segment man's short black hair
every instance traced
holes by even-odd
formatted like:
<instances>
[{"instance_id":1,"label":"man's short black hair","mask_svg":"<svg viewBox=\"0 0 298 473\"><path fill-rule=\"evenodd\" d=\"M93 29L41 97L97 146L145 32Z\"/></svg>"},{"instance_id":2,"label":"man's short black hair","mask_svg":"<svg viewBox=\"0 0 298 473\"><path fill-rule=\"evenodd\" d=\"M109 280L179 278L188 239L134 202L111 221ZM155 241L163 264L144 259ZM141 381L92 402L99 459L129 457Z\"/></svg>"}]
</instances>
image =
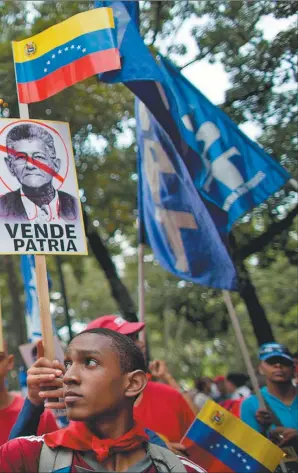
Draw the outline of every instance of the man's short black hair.
<instances>
[{"instance_id":1,"label":"man's short black hair","mask_svg":"<svg viewBox=\"0 0 298 473\"><path fill-rule=\"evenodd\" d=\"M77 335L74 338L87 333L91 333L96 334L110 338L112 342L112 346L115 350L119 359L121 372L124 373L133 372L131 371L140 370L146 372L146 366L144 357L141 351L133 341L127 336L111 330L104 328L96 328L92 329L88 329L81 332Z\"/></svg>"},{"instance_id":2,"label":"man's short black hair","mask_svg":"<svg viewBox=\"0 0 298 473\"><path fill-rule=\"evenodd\" d=\"M249 376L243 373L229 373L226 377L226 379L236 386L238 388L246 384L246 383L249 379Z\"/></svg>"}]
</instances>

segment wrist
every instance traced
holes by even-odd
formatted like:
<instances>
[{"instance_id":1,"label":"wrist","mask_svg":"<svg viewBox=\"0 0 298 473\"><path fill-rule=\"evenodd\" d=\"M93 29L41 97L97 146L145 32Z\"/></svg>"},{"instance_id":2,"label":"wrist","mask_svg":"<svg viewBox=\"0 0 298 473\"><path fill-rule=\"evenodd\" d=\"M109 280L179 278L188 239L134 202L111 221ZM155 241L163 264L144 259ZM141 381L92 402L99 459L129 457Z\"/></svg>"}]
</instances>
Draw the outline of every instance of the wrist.
<instances>
[{"instance_id":1,"label":"wrist","mask_svg":"<svg viewBox=\"0 0 298 473\"><path fill-rule=\"evenodd\" d=\"M45 401L38 397L38 398L35 396L30 396L30 395L28 392L27 398L28 400L33 406L38 407L43 407L44 403L44 402Z\"/></svg>"}]
</instances>

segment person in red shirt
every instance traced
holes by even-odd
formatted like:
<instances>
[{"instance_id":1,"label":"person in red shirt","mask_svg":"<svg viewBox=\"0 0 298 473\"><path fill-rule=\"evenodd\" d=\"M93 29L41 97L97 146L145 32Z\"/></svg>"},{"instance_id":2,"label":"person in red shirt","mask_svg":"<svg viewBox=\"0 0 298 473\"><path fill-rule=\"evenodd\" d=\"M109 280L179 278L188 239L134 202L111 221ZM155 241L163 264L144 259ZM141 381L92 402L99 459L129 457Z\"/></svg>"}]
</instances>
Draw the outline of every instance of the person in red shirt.
<instances>
[{"instance_id":1,"label":"person in red shirt","mask_svg":"<svg viewBox=\"0 0 298 473\"><path fill-rule=\"evenodd\" d=\"M68 419L74 421L67 427L40 437L23 437L12 440L0 448L0 471L7 473L25 473L33 471L58 471L58 457L63 456L64 472L93 471L101 472L108 471L137 471L141 473L156 473L164 470L165 465L170 472L172 464L178 465L188 473L205 471L186 458L181 457L177 458L173 453L161 447L152 448L142 426L134 420L133 409L134 402L146 387L145 360L139 348L127 337L107 329L92 329L79 333L70 343L65 355L65 373L63 379L63 391ZM41 460L41 452L47 452L48 458L45 462ZM162 463L163 468L159 468Z\"/></svg>"},{"instance_id":2,"label":"person in red shirt","mask_svg":"<svg viewBox=\"0 0 298 473\"><path fill-rule=\"evenodd\" d=\"M152 430L162 437L167 442L169 447L184 452L185 450L184 446L180 444L182 438L194 420L195 415L179 391L167 385L149 380L145 389L135 404L134 411L134 415L136 420L142 423L143 426ZM125 320L122 317L113 315L107 315L96 319L88 324L86 329L97 328L106 328L128 336L142 349L143 345L138 339L139 332L144 329L145 324L141 322L132 323Z\"/></svg>"},{"instance_id":3,"label":"person in red shirt","mask_svg":"<svg viewBox=\"0 0 298 473\"><path fill-rule=\"evenodd\" d=\"M11 430L24 404L24 400L21 395L15 393L9 392L6 386L6 378L9 371L13 369L14 363L14 356L1 351L0 356L0 446L7 442ZM38 427L38 434L48 433L57 430L58 427L52 412L47 410L41 415Z\"/></svg>"}]
</instances>

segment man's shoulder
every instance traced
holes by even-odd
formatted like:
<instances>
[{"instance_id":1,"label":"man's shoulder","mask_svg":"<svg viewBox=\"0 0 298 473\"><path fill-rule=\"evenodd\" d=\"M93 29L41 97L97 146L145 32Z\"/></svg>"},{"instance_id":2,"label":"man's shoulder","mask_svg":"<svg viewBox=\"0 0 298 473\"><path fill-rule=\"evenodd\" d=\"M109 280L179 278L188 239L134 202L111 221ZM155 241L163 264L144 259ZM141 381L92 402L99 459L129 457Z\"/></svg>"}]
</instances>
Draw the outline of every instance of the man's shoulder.
<instances>
[{"instance_id":1,"label":"man's shoulder","mask_svg":"<svg viewBox=\"0 0 298 473\"><path fill-rule=\"evenodd\" d=\"M66 192L62 191L59 190L58 192L59 200L61 201L65 201L70 202L74 204L77 202L77 199L73 196L70 194Z\"/></svg>"},{"instance_id":2,"label":"man's shoulder","mask_svg":"<svg viewBox=\"0 0 298 473\"><path fill-rule=\"evenodd\" d=\"M146 389L149 394L149 392L155 395L160 394L168 395L173 396L174 396L178 398L182 395L177 390L172 387L162 383L153 381L148 381L147 385L145 389Z\"/></svg>"},{"instance_id":3,"label":"man's shoulder","mask_svg":"<svg viewBox=\"0 0 298 473\"><path fill-rule=\"evenodd\" d=\"M37 471L38 467L41 449L44 441L43 436L38 437L36 436L30 436L26 437L21 437L11 440L2 446L0 448L0 470L7 473L14 472L24 472Z\"/></svg>"},{"instance_id":4,"label":"man's shoulder","mask_svg":"<svg viewBox=\"0 0 298 473\"><path fill-rule=\"evenodd\" d=\"M20 189L18 189L14 191L8 192L0 197L0 204L8 204L16 201L21 199Z\"/></svg>"}]
</instances>

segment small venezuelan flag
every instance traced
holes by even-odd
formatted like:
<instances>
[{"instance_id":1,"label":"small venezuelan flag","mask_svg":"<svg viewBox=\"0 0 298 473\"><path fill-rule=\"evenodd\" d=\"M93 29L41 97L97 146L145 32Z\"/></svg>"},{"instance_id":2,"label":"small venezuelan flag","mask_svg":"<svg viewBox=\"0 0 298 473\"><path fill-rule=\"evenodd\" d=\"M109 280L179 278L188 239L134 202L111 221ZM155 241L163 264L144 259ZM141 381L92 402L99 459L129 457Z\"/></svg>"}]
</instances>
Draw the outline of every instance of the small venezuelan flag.
<instances>
[{"instance_id":1,"label":"small venezuelan flag","mask_svg":"<svg viewBox=\"0 0 298 473\"><path fill-rule=\"evenodd\" d=\"M263 436L254 430L231 413L212 401L208 401L204 406L187 432L182 442L186 447L192 461L197 462L209 473L265 473L274 472L284 455L283 451Z\"/></svg>"},{"instance_id":2,"label":"small venezuelan flag","mask_svg":"<svg viewBox=\"0 0 298 473\"><path fill-rule=\"evenodd\" d=\"M113 10L109 8L97 8L76 15L30 38L17 42L13 42L13 47L17 84L20 103L29 103L41 101L61 91L65 88L96 74L121 68L113 15Z\"/></svg>"}]
</instances>

